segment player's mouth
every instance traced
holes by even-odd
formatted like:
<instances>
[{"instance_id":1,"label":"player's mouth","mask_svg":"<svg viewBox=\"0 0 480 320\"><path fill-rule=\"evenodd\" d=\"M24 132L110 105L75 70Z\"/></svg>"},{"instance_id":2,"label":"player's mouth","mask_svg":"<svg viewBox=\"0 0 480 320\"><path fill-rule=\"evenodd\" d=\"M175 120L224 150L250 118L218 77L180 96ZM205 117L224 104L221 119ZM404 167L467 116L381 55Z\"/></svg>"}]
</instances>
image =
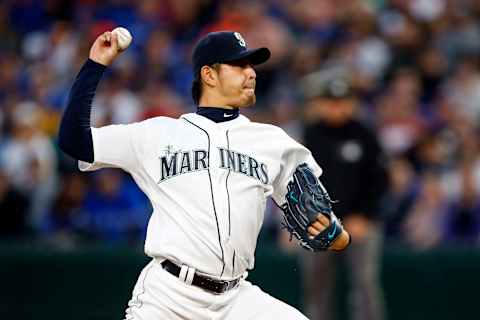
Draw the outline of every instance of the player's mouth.
<instances>
[{"instance_id":1,"label":"player's mouth","mask_svg":"<svg viewBox=\"0 0 480 320\"><path fill-rule=\"evenodd\" d=\"M250 95L254 95L255 93L255 88L253 87L244 87L244 91L248 94Z\"/></svg>"},{"instance_id":2,"label":"player's mouth","mask_svg":"<svg viewBox=\"0 0 480 320\"><path fill-rule=\"evenodd\" d=\"M252 84L248 84L245 86L244 87L245 90L250 90L255 91L255 83L250 83Z\"/></svg>"}]
</instances>

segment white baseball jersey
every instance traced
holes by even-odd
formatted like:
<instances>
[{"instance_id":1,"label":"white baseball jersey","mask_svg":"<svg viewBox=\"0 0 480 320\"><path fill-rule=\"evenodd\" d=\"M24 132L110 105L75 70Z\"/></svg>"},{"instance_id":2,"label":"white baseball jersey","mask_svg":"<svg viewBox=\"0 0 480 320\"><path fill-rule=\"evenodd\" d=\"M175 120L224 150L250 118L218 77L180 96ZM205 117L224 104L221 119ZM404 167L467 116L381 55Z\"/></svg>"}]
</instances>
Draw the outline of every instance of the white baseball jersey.
<instances>
[{"instance_id":1,"label":"white baseball jersey","mask_svg":"<svg viewBox=\"0 0 480 320\"><path fill-rule=\"evenodd\" d=\"M241 115L233 120L217 123L197 114L184 114L178 119L158 117L127 125L113 125L92 129L94 152L94 164L80 162L80 169L84 171L94 170L104 167L118 167L128 172L151 201L153 210L148 226L145 248L146 255L168 259L179 264L185 264L208 276L227 280L239 277L248 269L252 270L257 239L263 220L267 198L271 195L277 204L283 204L287 184L298 165L306 162L319 177L322 171L307 149L292 139L281 129L273 125L256 123Z\"/></svg>"}]
</instances>

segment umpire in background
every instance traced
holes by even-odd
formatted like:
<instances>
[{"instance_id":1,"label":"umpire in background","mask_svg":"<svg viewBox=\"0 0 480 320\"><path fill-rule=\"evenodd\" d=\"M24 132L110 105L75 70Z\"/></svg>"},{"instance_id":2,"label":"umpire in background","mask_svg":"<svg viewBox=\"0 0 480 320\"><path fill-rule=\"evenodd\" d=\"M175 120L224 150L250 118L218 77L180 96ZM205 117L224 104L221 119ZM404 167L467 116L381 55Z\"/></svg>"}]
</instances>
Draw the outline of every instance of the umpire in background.
<instances>
[{"instance_id":1,"label":"umpire in background","mask_svg":"<svg viewBox=\"0 0 480 320\"><path fill-rule=\"evenodd\" d=\"M315 159L324 170L321 179L333 199L340 201L334 205L334 212L343 222L346 229L350 231L352 238L352 245L344 253L335 255L327 252L323 254L313 254L308 252L303 255L304 270L305 306L307 314L312 320L335 320L336 298L335 290L337 263L344 263L349 281L348 308L351 320L378 320L384 318L384 305L379 276L382 239L382 230L378 206L384 192L387 188L386 173L381 149L375 134L359 120L358 111L359 106L347 72L342 68L331 68L308 75L301 84L305 99L305 121L304 142L307 148L311 150Z\"/></svg>"}]
</instances>

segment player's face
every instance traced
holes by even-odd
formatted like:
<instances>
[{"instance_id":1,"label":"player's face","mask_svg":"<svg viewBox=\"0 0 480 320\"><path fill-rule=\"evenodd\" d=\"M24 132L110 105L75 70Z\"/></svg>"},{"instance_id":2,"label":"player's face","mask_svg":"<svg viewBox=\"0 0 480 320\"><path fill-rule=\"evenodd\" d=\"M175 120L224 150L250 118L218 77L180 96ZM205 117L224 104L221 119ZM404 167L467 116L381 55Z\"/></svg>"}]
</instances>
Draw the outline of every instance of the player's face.
<instances>
[{"instance_id":1,"label":"player's face","mask_svg":"<svg viewBox=\"0 0 480 320\"><path fill-rule=\"evenodd\" d=\"M218 71L218 81L217 86L218 92L224 100L226 105L237 108L250 106L254 104L256 100L255 92L256 78L256 73L252 65L247 60L242 60L226 64L220 64Z\"/></svg>"}]
</instances>

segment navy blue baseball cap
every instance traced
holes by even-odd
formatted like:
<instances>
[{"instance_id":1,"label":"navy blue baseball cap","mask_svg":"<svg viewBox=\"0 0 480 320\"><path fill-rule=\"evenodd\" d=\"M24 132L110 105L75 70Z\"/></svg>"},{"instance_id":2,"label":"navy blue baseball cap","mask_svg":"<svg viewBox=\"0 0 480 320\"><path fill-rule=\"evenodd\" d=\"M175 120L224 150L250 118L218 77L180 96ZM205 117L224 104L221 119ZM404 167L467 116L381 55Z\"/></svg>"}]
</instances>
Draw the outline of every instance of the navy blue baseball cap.
<instances>
[{"instance_id":1,"label":"navy blue baseball cap","mask_svg":"<svg viewBox=\"0 0 480 320\"><path fill-rule=\"evenodd\" d=\"M218 32L213 32L209 33L198 41L193 51L192 57L193 71L196 75L202 67L206 65L211 65L217 63L226 63L246 59L254 65L257 65L265 62L269 59L271 54L269 49L264 47L253 49L248 49L246 42L240 33L231 31L222 31Z\"/></svg>"}]
</instances>

